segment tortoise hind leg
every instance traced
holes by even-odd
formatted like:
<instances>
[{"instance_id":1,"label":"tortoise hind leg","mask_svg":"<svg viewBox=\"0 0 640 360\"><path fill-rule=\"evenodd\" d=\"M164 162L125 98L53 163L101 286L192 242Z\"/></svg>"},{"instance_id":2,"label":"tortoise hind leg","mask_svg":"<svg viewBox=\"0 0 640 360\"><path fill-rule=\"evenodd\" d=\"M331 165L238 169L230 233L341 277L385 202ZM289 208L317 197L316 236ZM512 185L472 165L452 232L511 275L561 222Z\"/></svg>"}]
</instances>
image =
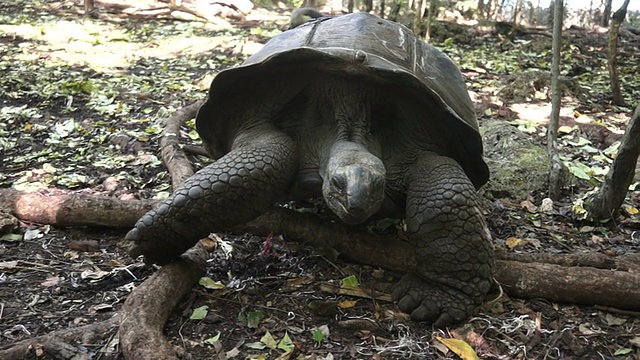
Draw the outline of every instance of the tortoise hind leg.
<instances>
[{"instance_id":1,"label":"tortoise hind leg","mask_svg":"<svg viewBox=\"0 0 640 360\"><path fill-rule=\"evenodd\" d=\"M211 232L220 230L249 221L265 212L287 188L293 180L298 161L297 146L291 138L276 130L268 129L249 139L245 138L237 147L215 162L200 170L189 179L167 199L156 208L146 213L126 236L127 240L133 241L130 251L130 256L144 255L147 263L165 264L175 258L191 247L201 238L206 236Z\"/></svg>"},{"instance_id":2,"label":"tortoise hind leg","mask_svg":"<svg viewBox=\"0 0 640 360\"><path fill-rule=\"evenodd\" d=\"M407 200L406 205L407 227L409 238L416 245L417 267L401 279L393 293L394 300L398 300L399 309L410 314L413 320L426 321L441 327L467 319L482 301L485 294L489 291L492 281L492 256L493 252L489 233L483 216L477 204L476 190L460 166L452 159L429 153L421 156L412 168L407 178Z\"/></svg>"}]
</instances>

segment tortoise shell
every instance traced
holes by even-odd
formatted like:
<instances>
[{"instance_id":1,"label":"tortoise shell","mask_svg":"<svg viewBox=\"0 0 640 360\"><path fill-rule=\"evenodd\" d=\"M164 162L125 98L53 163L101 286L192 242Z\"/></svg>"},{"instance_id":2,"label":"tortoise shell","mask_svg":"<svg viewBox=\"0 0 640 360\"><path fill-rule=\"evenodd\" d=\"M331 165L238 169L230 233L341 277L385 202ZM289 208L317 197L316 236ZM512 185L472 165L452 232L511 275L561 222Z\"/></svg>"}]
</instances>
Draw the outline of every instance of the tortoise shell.
<instances>
[{"instance_id":1,"label":"tortoise shell","mask_svg":"<svg viewBox=\"0 0 640 360\"><path fill-rule=\"evenodd\" d=\"M482 143L473 107L460 71L450 58L434 47L421 41L405 26L365 13L355 13L332 18L323 18L284 32L271 39L260 51L249 58L240 66L220 72L212 82L208 100L199 111L196 122L197 129L209 153L216 159L229 152L238 133L257 121L269 121L296 139L303 141L313 141L314 133L327 131L319 125L309 123L302 107L309 102L315 88L313 84L329 77L333 77L360 84L377 92L383 100L385 116L375 117L371 135L380 139L383 161L399 163L408 154L423 151L431 151L456 159L476 188L488 182L489 171L482 158ZM405 152L396 157L396 152Z\"/></svg>"}]
</instances>

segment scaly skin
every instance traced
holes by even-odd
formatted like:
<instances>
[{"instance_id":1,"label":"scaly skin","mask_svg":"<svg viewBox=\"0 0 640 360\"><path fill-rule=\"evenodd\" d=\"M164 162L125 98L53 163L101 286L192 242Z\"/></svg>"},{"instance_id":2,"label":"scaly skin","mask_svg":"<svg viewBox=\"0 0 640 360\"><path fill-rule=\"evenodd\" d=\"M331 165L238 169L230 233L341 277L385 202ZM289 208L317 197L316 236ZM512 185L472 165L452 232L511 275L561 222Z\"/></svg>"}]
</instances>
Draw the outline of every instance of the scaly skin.
<instances>
[{"instance_id":1,"label":"scaly skin","mask_svg":"<svg viewBox=\"0 0 640 360\"><path fill-rule=\"evenodd\" d=\"M425 154L420 157L407 175L407 200L406 207L407 229L410 240L416 244L417 254L417 267L401 279L393 293L393 297L401 310L410 314L412 319L432 323L438 328L462 321L468 318L482 301L492 284L493 251L486 223L477 203L475 189L460 166L452 159L432 154Z\"/></svg>"},{"instance_id":2,"label":"scaly skin","mask_svg":"<svg viewBox=\"0 0 640 360\"><path fill-rule=\"evenodd\" d=\"M247 222L264 213L287 188L293 180L297 169L298 160L297 147L292 139L279 131L268 129L263 131L250 142L236 148L212 164L200 170L155 209L144 215L127 235L126 239L134 242L129 253L133 258L143 254L145 263L165 264L177 257L211 232L235 225Z\"/></svg>"}]
</instances>

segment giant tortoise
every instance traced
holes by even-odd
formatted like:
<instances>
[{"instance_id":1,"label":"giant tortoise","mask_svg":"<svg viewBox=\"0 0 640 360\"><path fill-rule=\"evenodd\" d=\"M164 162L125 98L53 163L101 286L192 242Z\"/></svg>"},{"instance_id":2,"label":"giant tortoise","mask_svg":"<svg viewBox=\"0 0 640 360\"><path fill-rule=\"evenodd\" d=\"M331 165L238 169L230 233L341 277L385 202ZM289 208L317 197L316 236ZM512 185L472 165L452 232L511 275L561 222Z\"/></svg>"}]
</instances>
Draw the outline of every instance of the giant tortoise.
<instances>
[{"instance_id":1,"label":"giant tortoise","mask_svg":"<svg viewBox=\"0 0 640 360\"><path fill-rule=\"evenodd\" d=\"M488 180L488 169L482 158L482 145L474 112L462 76L455 64L439 50L421 41L403 26L362 12L331 18L322 18L278 35L240 66L220 72L212 83L206 103L200 108L196 121L197 129L208 151L216 161L200 170L155 209L144 215L126 237L133 242L130 255L144 255L146 263L164 264L175 258L208 234L250 221L265 212L278 201L323 197L328 207L346 224L357 226L374 215L406 219L407 238L415 244L418 261L399 282L392 294L400 309L411 314L412 319L443 326L467 319L490 289L492 282L492 247L488 230L476 196L476 189Z\"/></svg>"}]
</instances>

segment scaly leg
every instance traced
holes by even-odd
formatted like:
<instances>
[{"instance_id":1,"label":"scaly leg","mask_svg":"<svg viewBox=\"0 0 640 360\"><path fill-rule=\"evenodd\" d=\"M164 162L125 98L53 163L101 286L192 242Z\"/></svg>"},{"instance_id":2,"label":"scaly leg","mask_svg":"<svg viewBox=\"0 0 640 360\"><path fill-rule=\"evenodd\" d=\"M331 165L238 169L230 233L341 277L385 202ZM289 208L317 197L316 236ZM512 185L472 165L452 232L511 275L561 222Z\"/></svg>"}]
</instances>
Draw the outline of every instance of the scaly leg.
<instances>
[{"instance_id":1,"label":"scaly leg","mask_svg":"<svg viewBox=\"0 0 640 360\"><path fill-rule=\"evenodd\" d=\"M164 264L175 258L191 247L201 238L207 236L210 232L217 231L252 220L266 211L293 181L298 162L297 146L291 138L277 130L267 129L247 142L246 137L242 144L215 162L200 170L155 209L150 211L141 218L127 235L126 239L134 242L130 250L130 255L134 257L144 254L146 263Z\"/></svg>"},{"instance_id":2,"label":"scaly leg","mask_svg":"<svg viewBox=\"0 0 640 360\"><path fill-rule=\"evenodd\" d=\"M416 162L407 176L407 197L406 210L408 234L417 251L417 267L401 279L393 293L393 297L401 310L410 314L413 320L430 322L439 327L463 321L470 316L490 289L492 283L493 251L490 236L484 217L479 208L474 187L460 166L452 159L429 153L421 156Z\"/></svg>"}]
</instances>

